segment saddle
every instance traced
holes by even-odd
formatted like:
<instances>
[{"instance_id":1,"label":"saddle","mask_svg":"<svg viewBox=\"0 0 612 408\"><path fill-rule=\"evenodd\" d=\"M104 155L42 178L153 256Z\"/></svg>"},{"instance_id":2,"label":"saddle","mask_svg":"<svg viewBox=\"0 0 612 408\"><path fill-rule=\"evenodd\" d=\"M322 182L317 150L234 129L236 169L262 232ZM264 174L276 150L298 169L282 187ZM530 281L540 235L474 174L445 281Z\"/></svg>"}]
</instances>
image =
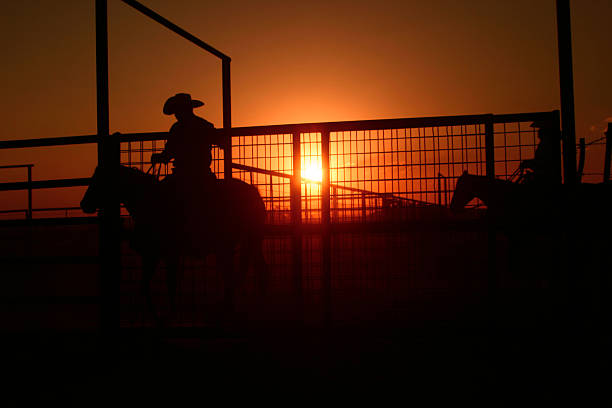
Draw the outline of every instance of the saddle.
<instances>
[{"instance_id":1,"label":"saddle","mask_svg":"<svg viewBox=\"0 0 612 408\"><path fill-rule=\"evenodd\" d=\"M181 231L186 231L194 227L198 229L212 221L217 213L220 206L219 203L220 181L216 179L215 173L211 173L200 176L179 176L176 174L169 175L160 182L160 195L165 198L167 216L168 221L175 224L173 229L178 229Z\"/></svg>"}]
</instances>

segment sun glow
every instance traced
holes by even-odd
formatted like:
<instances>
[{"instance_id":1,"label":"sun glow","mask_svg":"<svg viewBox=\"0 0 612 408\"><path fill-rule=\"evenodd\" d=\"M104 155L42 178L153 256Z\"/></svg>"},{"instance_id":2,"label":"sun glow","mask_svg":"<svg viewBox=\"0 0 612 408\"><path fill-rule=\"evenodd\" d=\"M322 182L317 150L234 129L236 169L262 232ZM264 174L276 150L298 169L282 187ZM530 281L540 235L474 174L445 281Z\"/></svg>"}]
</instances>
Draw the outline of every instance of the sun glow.
<instances>
[{"instance_id":1,"label":"sun glow","mask_svg":"<svg viewBox=\"0 0 612 408\"><path fill-rule=\"evenodd\" d=\"M322 171L321 166L315 163L311 163L303 166L301 173L301 177L312 181L321 182L322 180Z\"/></svg>"}]
</instances>

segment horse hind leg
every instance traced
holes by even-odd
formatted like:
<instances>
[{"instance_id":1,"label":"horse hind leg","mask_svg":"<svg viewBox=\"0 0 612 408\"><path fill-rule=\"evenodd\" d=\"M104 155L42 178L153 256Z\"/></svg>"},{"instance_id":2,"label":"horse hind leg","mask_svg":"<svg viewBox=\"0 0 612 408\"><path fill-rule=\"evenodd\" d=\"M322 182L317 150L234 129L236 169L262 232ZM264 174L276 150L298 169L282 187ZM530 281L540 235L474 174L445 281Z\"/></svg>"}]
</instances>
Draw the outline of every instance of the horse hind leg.
<instances>
[{"instance_id":1,"label":"horse hind leg","mask_svg":"<svg viewBox=\"0 0 612 408\"><path fill-rule=\"evenodd\" d=\"M147 311L153 316L154 320L159 327L160 323L160 319L156 309L152 298L150 284L151 286L151 281L155 273L156 269L159 259L152 255L142 255L142 272L141 293L145 300Z\"/></svg>"},{"instance_id":2,"label":"horse hind leg","mask_svg":"<svg viewBox=\"0 0 612 408\"><path fill-rule=\"evenodd\" d=\"M248 272L249 266L251 259L250 248L244 241L240 247L239 258L239 263L238 272L236 278L236 285L242 285L246 279Z\"/></svg>"},{"instance_id":3,"label":"horse hind leg","mask_svg":"<svg viewBox=\"0 0 612 408\"><path fill-rule=\"evenodd\" d=\"M180 259L177 255L176 257L171 257L167 260L166 281L167 286L169 303L170 313L170 318L176 318L177 314L177 298L178 278L181 270Z\"/></svg>"},{"instance_id":4,"label":"horse hind leg","mask_svg":"<svg viewBox=\"0 0 612 408\"><path fill-rule=\"evenodd\" d=\"M264 258L262 249L263 239L257 236L250 236L243 239L240 246L238 275L236 282L239 288L246 282L246 278L249 271L249 267L253 267L253 277L255 293L255 300L257 304L264 299L267 292L268 284L267 265Z\"/></svg>"},{"instance_id":5,"label":"horse hind leg","mask_svg":"<svg viewBox=\"0 0 612 408\"><path fill-rule=\"evenodd\" d=\"M224 294L223 301L224 313L229 316L233 315L235 312L237 290L239 285L239 280L234 267L234 250L223 249L216 253L217 263L222 272L223 280Z\"/></svg>"},{"instance_id":6,"label":"horse hind leg","mask_svg":"<svg viewBox=\"0 0 612 408\"><path fill-rule=\"evenodd\" d=\"M254 268L256 287L257 287L258 295L263 298L266 294L269 284L269 275L268 266L265 260L263 248L263 237L260 233L251 236L247 244L248 246L248 250L249 258Z\"/></svg>"}]
</instances>

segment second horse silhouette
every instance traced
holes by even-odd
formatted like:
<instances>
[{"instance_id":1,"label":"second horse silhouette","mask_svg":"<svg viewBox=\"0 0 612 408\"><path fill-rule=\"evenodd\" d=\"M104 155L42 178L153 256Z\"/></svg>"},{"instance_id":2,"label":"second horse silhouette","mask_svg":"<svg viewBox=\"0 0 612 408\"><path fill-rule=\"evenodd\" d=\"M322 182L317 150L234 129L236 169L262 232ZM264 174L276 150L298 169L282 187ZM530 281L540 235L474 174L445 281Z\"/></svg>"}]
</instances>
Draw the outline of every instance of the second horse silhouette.
<instances>
[{"instance_id":1,"label":"second horse silhouette","mask_svg":"<svg viewBox=\"0 0 612 408\"><path fill-rule=\"evenodd\" d=\"M209 254L214 254L218 265L223 269L226 311L232 313L237 290L244 280L249 264L253 265L261 281L266 282L267 270L262 249L265 217L265 206L257 189L253 186L236 179L222 180L216 182L214 197L192 198L193 203L188 207L199 211L181 211L174 198L159 193L161 186L156 177L130 167L118 166L114 175L117 184L111 185L111 192L104 189L107 172L97 167L81 203L81 207L85 213L93 213L101 207L105 194L114 193L134 220L134 232L133 247L142 257L143 273L142 290L149 308L155 317L158 324L162 324L151 297L150 282L160 261L164 260L167 265L167 281L171 312L176 310L177 275L181 256L191 256L204 257ZM239 269L234 266L234 253L240 247ZM205 202L215 202L214 208L205 206Z\"/></svg>"}]
</instances>

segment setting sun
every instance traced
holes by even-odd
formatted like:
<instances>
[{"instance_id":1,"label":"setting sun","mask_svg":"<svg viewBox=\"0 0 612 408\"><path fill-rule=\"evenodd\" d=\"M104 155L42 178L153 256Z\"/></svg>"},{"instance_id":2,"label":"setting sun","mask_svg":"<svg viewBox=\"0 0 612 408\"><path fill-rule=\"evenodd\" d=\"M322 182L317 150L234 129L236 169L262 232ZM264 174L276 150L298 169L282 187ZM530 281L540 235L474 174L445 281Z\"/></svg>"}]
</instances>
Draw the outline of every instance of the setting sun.
<instances>
[{"instance_id":1,"label":"setting sun","mask_svg":"<svg viewBox=\"0 0 612 408\"><path fill-rule=\"evenodd\" d=\"M322 170L320 166L315 163L311 163L304 166L303 166L301 174L303 178L310 180L319 182L322 181Z\"/></svg>"}]
</instances>

